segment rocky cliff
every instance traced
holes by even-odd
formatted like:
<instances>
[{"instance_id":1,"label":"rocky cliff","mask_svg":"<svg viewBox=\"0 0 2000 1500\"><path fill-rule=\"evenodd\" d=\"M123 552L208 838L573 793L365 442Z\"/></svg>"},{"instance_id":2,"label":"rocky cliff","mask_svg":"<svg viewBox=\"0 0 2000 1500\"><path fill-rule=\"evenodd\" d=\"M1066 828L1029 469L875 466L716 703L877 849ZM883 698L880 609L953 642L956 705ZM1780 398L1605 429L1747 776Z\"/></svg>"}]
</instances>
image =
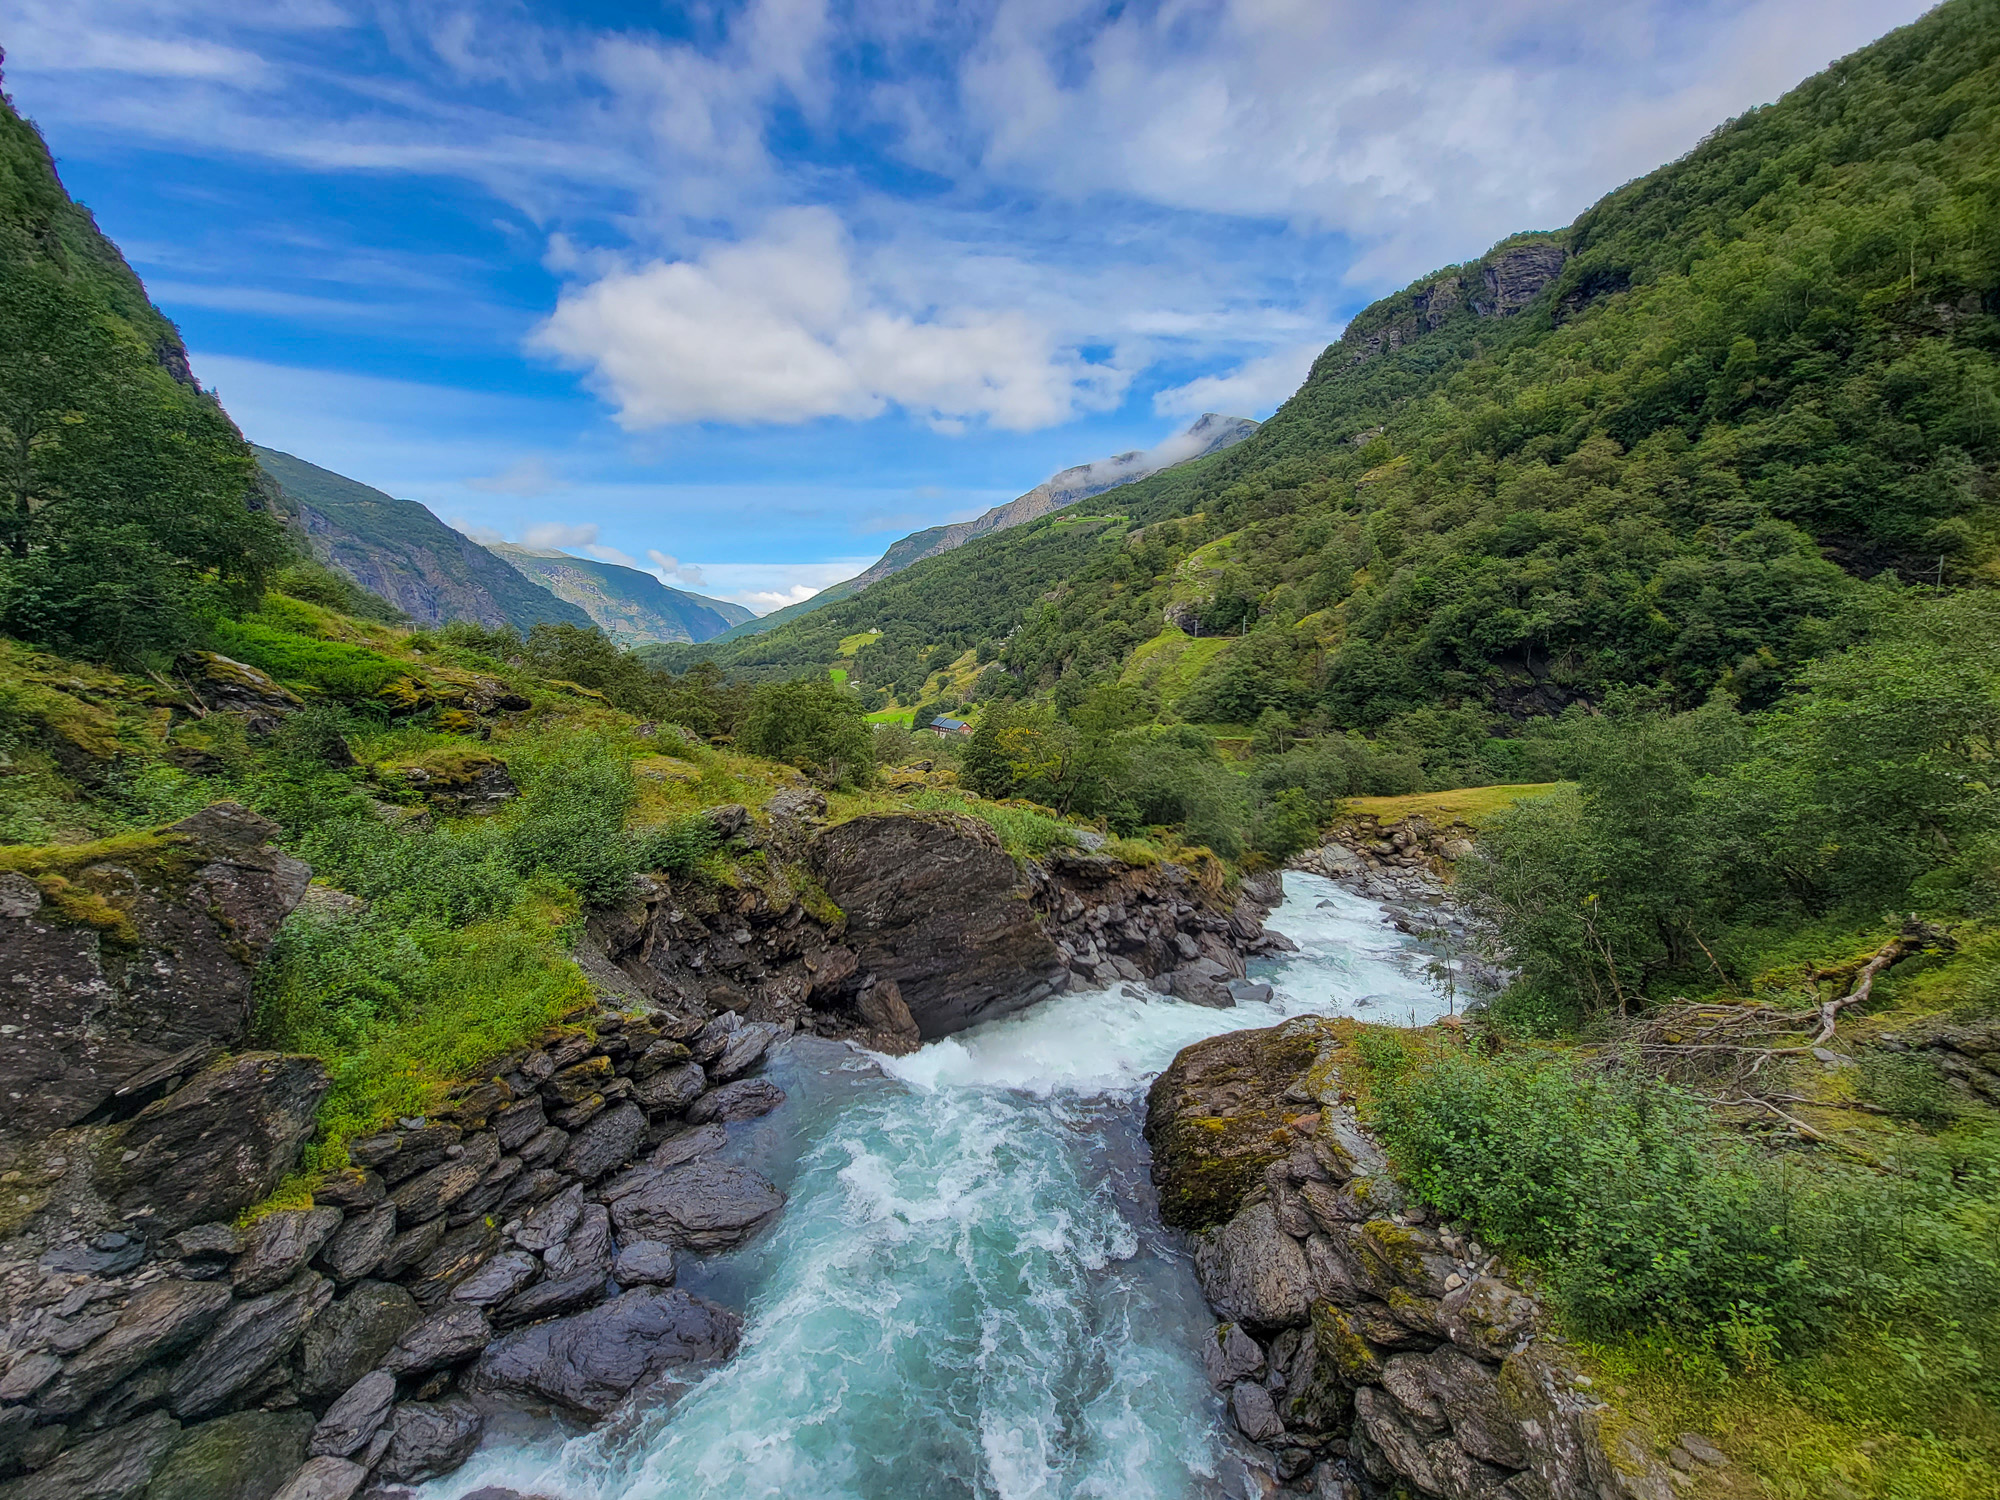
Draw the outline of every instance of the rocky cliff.
<instances>
[{"instance_id":1,"label":"rocky cliff","mask_svg":"<svg viewBox=\"0 0 2000 1500\"><path fill-rule=\"evenodd\" d=\"M1357 1119L1349 1081L1355 1025L1307 1017L1274 1028L1223 1035L1185 1049L1150 1090L1146 1124L1165 1221L1191 1232L1197 1277L1219 1321L1202 1350L1210 1375L1242 1436L1260 1448L1271 1487L1336 1500L1411 1494L1451 1500L1668 1500L1690 1472L1723 1463L1713 1446L1690 1434L1665 1450L1639 1420L1602 1400L1521 1282L1467 1231L1406 1200L1380 1149Z\"/></svg>"}]
</instances>

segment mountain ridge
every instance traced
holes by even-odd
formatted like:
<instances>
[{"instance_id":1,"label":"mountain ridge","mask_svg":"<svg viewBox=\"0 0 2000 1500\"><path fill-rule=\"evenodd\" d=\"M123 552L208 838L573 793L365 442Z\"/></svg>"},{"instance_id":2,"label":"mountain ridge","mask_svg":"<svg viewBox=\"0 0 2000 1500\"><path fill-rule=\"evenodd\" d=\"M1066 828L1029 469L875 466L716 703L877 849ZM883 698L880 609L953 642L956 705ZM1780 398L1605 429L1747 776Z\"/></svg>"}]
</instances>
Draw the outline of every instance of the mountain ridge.
<instances>
[{"instance_id":1,"label":"mountain ridge","mask_svg":"<svg viewBox=\"0 0 2000 1500\"><path fill-rule=\"evenodd\" d=\"M290 454L252 444L257 463L287 512L291 525L316 559L391 604L419 625L434 626L460 620L524 632L542 622L592 626L588 612L561 599L470 538L449 527L420 503L395 497Z\"/></svg>"},{"instance_id":2,"label":"mountain ridge","mask_svg":"<svg viewBox=\"0 0 2000 1500\"><path fill-rule=\"evenodd\" d=\"M582 610L619 645L627 647L660 643L705 641L757 617L744 606L667 586L648 572L615 563L579 558L564 552L507 543L489 543L488 549L530 580Z\"/></svg>"},{"instance_id":3,"label":"mountain ridge","mask_svg":"<svg viewBox=\"0 0 2000 1500\"><path fill-rule=\"evenodd\" d=\"M1253 434L1260 424L1251 419L1203 413L1193 424L1151 449L1134 450L1063 469L1029 491L970 520L922 529L893 543L880 559L860 574L827 587L815 595L734 628L716 639L728 642L760 634L842 600L925 559L955 549L979 537L1025 524L1066 506L1234 446Z\"/></svg>"}]
</instances>

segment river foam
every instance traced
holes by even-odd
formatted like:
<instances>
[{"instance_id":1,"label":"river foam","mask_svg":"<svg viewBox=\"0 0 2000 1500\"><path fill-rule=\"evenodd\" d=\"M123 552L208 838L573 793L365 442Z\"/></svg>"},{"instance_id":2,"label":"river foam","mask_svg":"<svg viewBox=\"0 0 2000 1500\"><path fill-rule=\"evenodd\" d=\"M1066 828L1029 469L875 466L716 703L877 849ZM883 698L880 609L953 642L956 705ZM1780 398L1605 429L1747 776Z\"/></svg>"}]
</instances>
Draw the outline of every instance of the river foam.
<instances>
[{"instance_id":1,"label":"river foam","mask_svg":"<svg viewBox=\"0 0 2000 1500\"><path fill-rule=\"evenodd\" d=\"M773 1057L771 1072L792 1098L784 1110L732 1130L731 1155L769 1173L791 1196L776 1229L744 1251L689 1265L682 1284L747 1311L744 1344L736 1358L669 1402L661 1392L593 1434L494 1440L462 1470L425 1488L426 1500L454 1500L486 1484L567 1500L963 1500L1118 1500L1243 1494L1244 1479L1194 1351L1208 1319L1182 1248L1158 1227L1139 1129L1142 1089L1188 1043L1307 1012L1424 1021L1444 1009L1427 976L1428 954L1384 924L1380 908L1315 877L1287 874L1287 899L1269 921L1302 951L1256 966L1275 998L1218 1012L1132 986L1073 993L891 1060L825 1044L800 1040Z\"/></svg>"}]
</instances>

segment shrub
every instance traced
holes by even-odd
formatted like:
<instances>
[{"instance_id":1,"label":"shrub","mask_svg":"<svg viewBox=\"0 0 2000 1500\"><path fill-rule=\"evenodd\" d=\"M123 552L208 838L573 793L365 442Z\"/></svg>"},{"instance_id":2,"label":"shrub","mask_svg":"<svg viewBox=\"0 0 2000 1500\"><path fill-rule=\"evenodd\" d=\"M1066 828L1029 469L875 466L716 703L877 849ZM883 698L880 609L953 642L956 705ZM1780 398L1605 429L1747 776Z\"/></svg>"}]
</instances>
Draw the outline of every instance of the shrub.
<instances>
[{"instance_id":1,"label":"shrub","mask_svg":"<svg viewBox=\"0 0 2000 1500\"><path fill-rule=\"evenodd\" d=\"M738 737L740 747L752 753L788 763L836 786L867 785L873 778L874 759L869 731L856 696L823 677L803 677L788 682L768 683L753 689Z\"/></svg>"}]
</instances>

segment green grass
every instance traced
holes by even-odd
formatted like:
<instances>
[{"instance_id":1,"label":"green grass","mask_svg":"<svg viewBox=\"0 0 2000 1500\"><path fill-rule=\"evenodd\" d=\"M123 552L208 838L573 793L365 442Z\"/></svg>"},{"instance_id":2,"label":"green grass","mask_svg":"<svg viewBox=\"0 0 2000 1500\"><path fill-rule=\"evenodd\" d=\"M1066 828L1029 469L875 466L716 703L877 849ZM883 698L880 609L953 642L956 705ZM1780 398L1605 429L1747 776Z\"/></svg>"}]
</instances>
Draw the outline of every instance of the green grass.
<instances>
[{"instance_id":1,"label":"green grass","mask_svg":"<svg viewBox=\"0 0 2000 1500\"><path fill-rule=\"evenodd\" d=\"M1341 810L1349 814L1373 816L1383 823L1392 823L1415 814L1442 826L1458 821L1475 826L1525 798L1546 795L1559 790L1565 783L1544 783L1472 787L1448 791L1417 793L1400 796L1352 797L1342 800Z\"/></svg>"},{"instance_id":2,"label":"green grass","mask_svg":"<svg viewBox=\"0 0 2000 1500\"><path fill-rule=\"evenodd\" d=\"M407 665L366 647L313 638L253 620L233 621L219 621L214 632L218 649L225 655L254 666L286 685L320 691L344 699L370 698L411 669Z\"/></svg>"},{"instance_id":3,"label":"green grass","mask_svg":"<svg viewBox=\"0 0 2000 1500\"><path fill-rule=\"evenodd\" d=\"M864 715L865 722L872 724L901 724L907 727L912 727L914 718L914 709L890 708Z\"/></svg>"},{"instance_id":4,"label":"green grass","mask_svg":"<svg viewBox=\"0 0 2000 1500\"><path fill-rule=\"evenodd\" d=\"M1121 676L1122 683L1150 687L1170 704L1184 694L1204 670L1237 640L1232 636L1193 637L1175 626L1169 626L1157 636L1135 649Z\"/></svg>"},{"instance_id":5,"label":"green grass","mask_svg":"<svg viewBox=\"0 0 2000 1500\"><path fill-rule=\"evenodd\" d=\"M844 667L835 666L828 669L828 677L837 684L845 685L849 677L848 670Z\"/></svg>"},{"instance_id":6,"label":"green grass","mask_svg":"<svg viewBox=\"0 0 2000 1500\"><path fill-rule=\"evenodd\" d=\"M1071 826L1049 813L1025 807L1003 805L967 794L923 791L911 800L910 806L918 810L955 812L970 815L987 823L999 837L1005 850L1016 858L1038 859L1058 847L1073 847L1077 839Z\"/></svg>"}]
</instances>

